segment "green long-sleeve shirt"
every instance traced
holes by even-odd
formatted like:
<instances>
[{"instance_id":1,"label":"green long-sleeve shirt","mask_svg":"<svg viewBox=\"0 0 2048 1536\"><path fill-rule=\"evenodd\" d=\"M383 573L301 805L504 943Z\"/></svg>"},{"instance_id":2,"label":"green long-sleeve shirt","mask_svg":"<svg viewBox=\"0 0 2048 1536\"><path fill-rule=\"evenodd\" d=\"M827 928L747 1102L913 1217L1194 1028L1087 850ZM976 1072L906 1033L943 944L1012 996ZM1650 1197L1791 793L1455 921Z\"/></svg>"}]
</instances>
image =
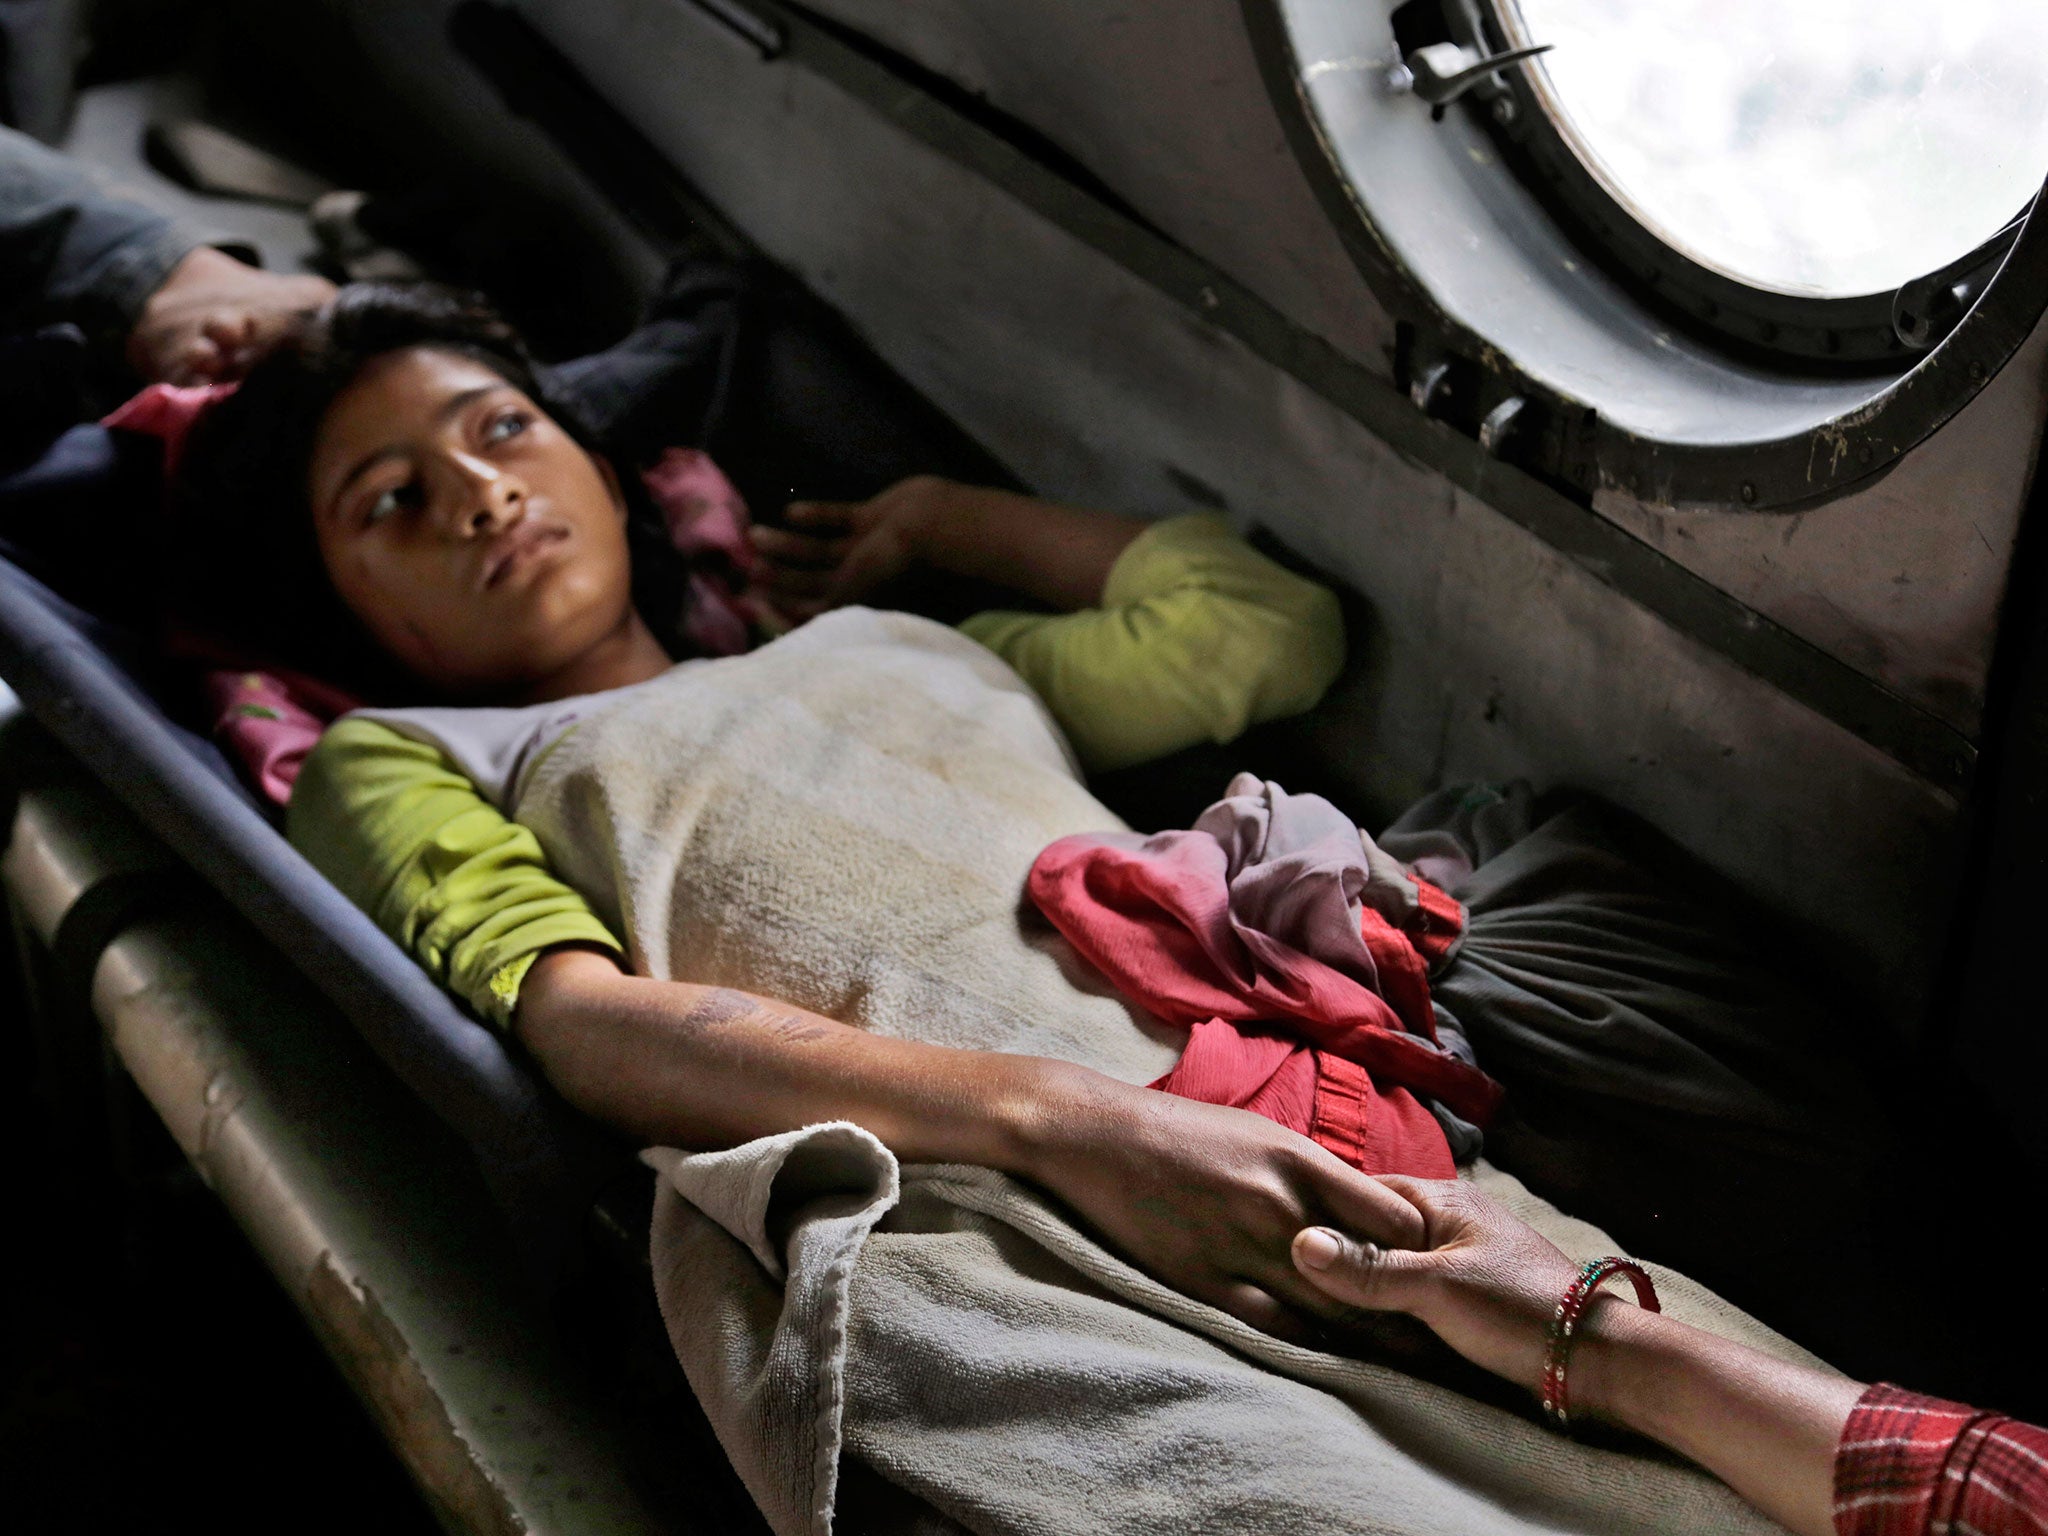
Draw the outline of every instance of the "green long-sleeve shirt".
<instances>
[{"instance_id":1,"label":"green long-sleeve shirt","mask_svg":"<svg viewBox=\"0 0 2048 1536\"><path fill-rule=\"evenodd\" d=\"M1302 712L1318 702L1342 666L1345 636L1334 594L1258 555L1213 514L1155 523L1126 548L1109 574L1100 607L1067 614L983 612L961 629L1009 663L1043 700L1087 769L1098 771L1136 764L1203 741L1230 742L1250 725ZM306 762L294 788L287 824L291 841L437 979L495 1024L508 1024L524 977L539 953L570 943L622 949L579 894L555 878L533 833L504 815L440 750L370 719L348 717L331 727Z\"/></svg>"}]
</instances>

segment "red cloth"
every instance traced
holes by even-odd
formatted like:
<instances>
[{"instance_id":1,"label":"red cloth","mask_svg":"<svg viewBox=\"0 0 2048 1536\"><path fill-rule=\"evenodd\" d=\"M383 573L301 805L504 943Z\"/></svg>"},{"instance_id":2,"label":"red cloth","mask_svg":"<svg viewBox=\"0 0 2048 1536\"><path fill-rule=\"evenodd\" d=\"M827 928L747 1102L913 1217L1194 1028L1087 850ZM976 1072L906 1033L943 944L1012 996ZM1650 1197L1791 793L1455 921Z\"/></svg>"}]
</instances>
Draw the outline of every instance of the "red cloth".
<instances>
[{"instance_id":1,"label":"red cloth","mask_svg":"<svg viewBox=\"0 0 2048 1536\"><path fill-rule=\"evenodd\" d=\"M1171 850L1146 852L1083 836L1059 840L1038 855L1027 883L1031 899L1062 934L1127 996L1166 1020L1191 1026L1188 1045L1175 1069L1151 1086L1178 1095L1252 1110L1306 1135L1361 1170L1447 1179L1456 1170L1441 1128L1417 1095L1434 1098L1465 1119L1484 1125L1498 1106L1502 1091L1489 1077L1437 1048L1427 983L1428 957L1442 958L1462 927L1462 914L1452 898L1417 879L1424 907L1412 936L1366 906L1360 928L1388 997L1293 946L1284 934L1259 935L1255 947L1230 920L1228 891L1213 869Z\"/></svg>"},{"instance_id":2,"label":"red cloth","mask_svg":"<svg viewBox=\"0 0 2048 1536\"><path fill-rule=\"evenodd\" d=\"M1852 1411L1835 1454L1833 1520L1840 1536L2048 1536L2048 1431L2001 1416L1880 1384L1869 1387Z\"/></svg>"}]
</instances>

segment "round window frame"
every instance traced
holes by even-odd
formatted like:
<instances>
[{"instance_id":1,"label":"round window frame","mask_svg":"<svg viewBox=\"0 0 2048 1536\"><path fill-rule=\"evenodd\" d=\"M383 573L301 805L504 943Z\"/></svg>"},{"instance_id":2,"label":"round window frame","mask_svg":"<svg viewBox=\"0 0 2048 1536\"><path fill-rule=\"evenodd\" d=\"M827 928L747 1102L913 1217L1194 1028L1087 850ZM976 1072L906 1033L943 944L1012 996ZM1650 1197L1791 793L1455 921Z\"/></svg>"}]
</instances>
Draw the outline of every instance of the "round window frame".
<instances>
[{"instance_id":1,"label":"round window frame","mask_svg":"<svg viewBox=\"0 0 2048 1536\"><path fill-rule=\"evenodd\" d=\"M1553 85L1546 85L1539 67L1503 71L1504 91L1483 105L1491 129L1551 202L1553 212L1590 258L1608 263L1652 303L1675 311L1675 318L1739 348L1795 364L1895 372L1921 354L1901 341L1893 325L1893 290L1849 296L1800 295L1755 285L1694 258L1662 233L1576 149ZM1517 0L1477 0L1476 9L1489 53L1539 44L1520 16ZM1501 101L1513 102L1512 111L1499 111Z\"/></svg>"},{"instance_id":2,"label":"round window frame","mask_svg":"<svg viewBox=\"0 0 2048 1536\"><path fill-rule=\"evenodd\" d=\"M2048 308L2048 218L2036 203L1972 308L1935 347L1856 362L1838 352L1815 359L1762 350L1723 328L1678 322L1683 303L1657 301L1671 286L1594 258L1547 188L1530 182L1501 153L1497 125L1454 107L1422 134L1398 113L1431 115L1413 96L1396 98L1388 80L1399 60L1390 20L1399 0L1241 0L1240 7L1269 93L1300 164L1376 297L1430 359L1447 359L1469 375L1459 390L1439 392L1413 364L1396 378L1425 412L1437 416L1436 397L1468 403L1449 423L1581 501L1618 493L1646 506L1789 510L1807 507L1881 474L1963 408L2008 363ZM1468 219L1448 236L1417 235L1445 201ZM1507 295L1537 297L1549 324L1521 325ZM1726 430L1716 430L1717 410L1738 398L1743 406ZM1637 407L1645 379L1661 391L1654 409ZM1794 306L1854 303L1783 295ZM1489 431L1505 418L1530 424L1518 432ZM1559 134L1557 150L1591 176ZM1768 302L1749 311L1783 325Z\"/></svg>"}]
</instances>

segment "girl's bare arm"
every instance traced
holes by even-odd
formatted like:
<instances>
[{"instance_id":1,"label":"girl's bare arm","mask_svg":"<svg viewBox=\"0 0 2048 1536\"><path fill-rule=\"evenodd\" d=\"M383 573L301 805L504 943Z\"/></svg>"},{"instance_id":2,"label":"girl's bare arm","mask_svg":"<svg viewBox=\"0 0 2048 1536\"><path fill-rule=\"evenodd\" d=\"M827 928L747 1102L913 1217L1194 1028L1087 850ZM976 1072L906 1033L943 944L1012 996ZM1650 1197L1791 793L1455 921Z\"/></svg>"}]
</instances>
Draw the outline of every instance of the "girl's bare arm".
<instances>
[{"instance_id":1,"label":"girl's bare arm","mask_svg":"<svg viewBox=\"0 0 2048 1536\"><path fill-rule=\"evenodd\" d=\"M1422 1224L1413 1206L1305 1139L1250 1113L1177 1099L1046 1058L953 1049L874 1035L750 993L633 977L601 953L567 949L542 956L523 984L514 1029L558 1089L575 1105L645 1142L694 1149L717 1148L827 1120L851 1120L872 1132L906 1161L972 1162L1018 1175L1048 1188L1113 1245L1166 1282L1271 1331L1299 1333L1303 1311L1330 1310L1289 1262L1288 1240L1309 1221L1338 1221L1390 1244L1419 1240Z\"/></svg>"}]
</instances>

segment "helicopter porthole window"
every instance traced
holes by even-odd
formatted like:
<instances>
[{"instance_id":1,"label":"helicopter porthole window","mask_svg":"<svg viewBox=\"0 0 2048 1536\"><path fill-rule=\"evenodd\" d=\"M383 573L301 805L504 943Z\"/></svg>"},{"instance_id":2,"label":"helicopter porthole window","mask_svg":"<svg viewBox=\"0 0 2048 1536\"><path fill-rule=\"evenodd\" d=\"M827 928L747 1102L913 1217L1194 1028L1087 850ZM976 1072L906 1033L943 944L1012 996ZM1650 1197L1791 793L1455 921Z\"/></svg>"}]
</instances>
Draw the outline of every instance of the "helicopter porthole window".
<instances>
[{"instance_id":1,"label":"helicopter porthole window","mask_svg":"<svg viewBox=\"0 0 2048 1536\"><path fill-rule=\"evenodd\" d=\"M2035 0L1980 0L1944 5L1898 0L1493 0L1492 20L1505 47L1549 47L1517 71L1513 92L1494 95L1495 118L1535 153L1536 170L1603 239L1621 237L1619 255L1707 319L1730 318L1740 338L1846 362L1897 350L1882 333L1898 289L1967 257L2024 212L2048 169L2048 7ZM1772 300L1811 301L1804 312Z\"/></svg>"},{"instance_id":2,"label":"helicopter porthole window","mask_svg":"<svg viewBox=\"0 0 2048 1536\"><path fill-rule=\"evenodd\" d=\"M1963 255L2010 221L2048 174L2048 10L2035 0L1929 5L1922 0L1659 0L1502 0L1501 19L1515 41L1552 45L1530 68L1532 84L1555 128L1591 172L1648 227L1696 261L1765 290L1838 299L1894 288Z\"/></svg>"},{"instance_id":3,"label":"helicopter porthole window","mask_svg":"<svg viewBox=\"0 0 2048 1536\"><path fill-rule=\"evenodd\" d=\"M1240 0L1249 32L1295 154L1378 299L1398 323L1394 384L1418 407L1503 457L1586 499L1618 494L1652 506L1803 507L1884 471L1996 377L2048 308L2048 211L2034 212L2048 160L2048 7L2039 0L1400 0Z\"/></svg>"}]
</instances>

